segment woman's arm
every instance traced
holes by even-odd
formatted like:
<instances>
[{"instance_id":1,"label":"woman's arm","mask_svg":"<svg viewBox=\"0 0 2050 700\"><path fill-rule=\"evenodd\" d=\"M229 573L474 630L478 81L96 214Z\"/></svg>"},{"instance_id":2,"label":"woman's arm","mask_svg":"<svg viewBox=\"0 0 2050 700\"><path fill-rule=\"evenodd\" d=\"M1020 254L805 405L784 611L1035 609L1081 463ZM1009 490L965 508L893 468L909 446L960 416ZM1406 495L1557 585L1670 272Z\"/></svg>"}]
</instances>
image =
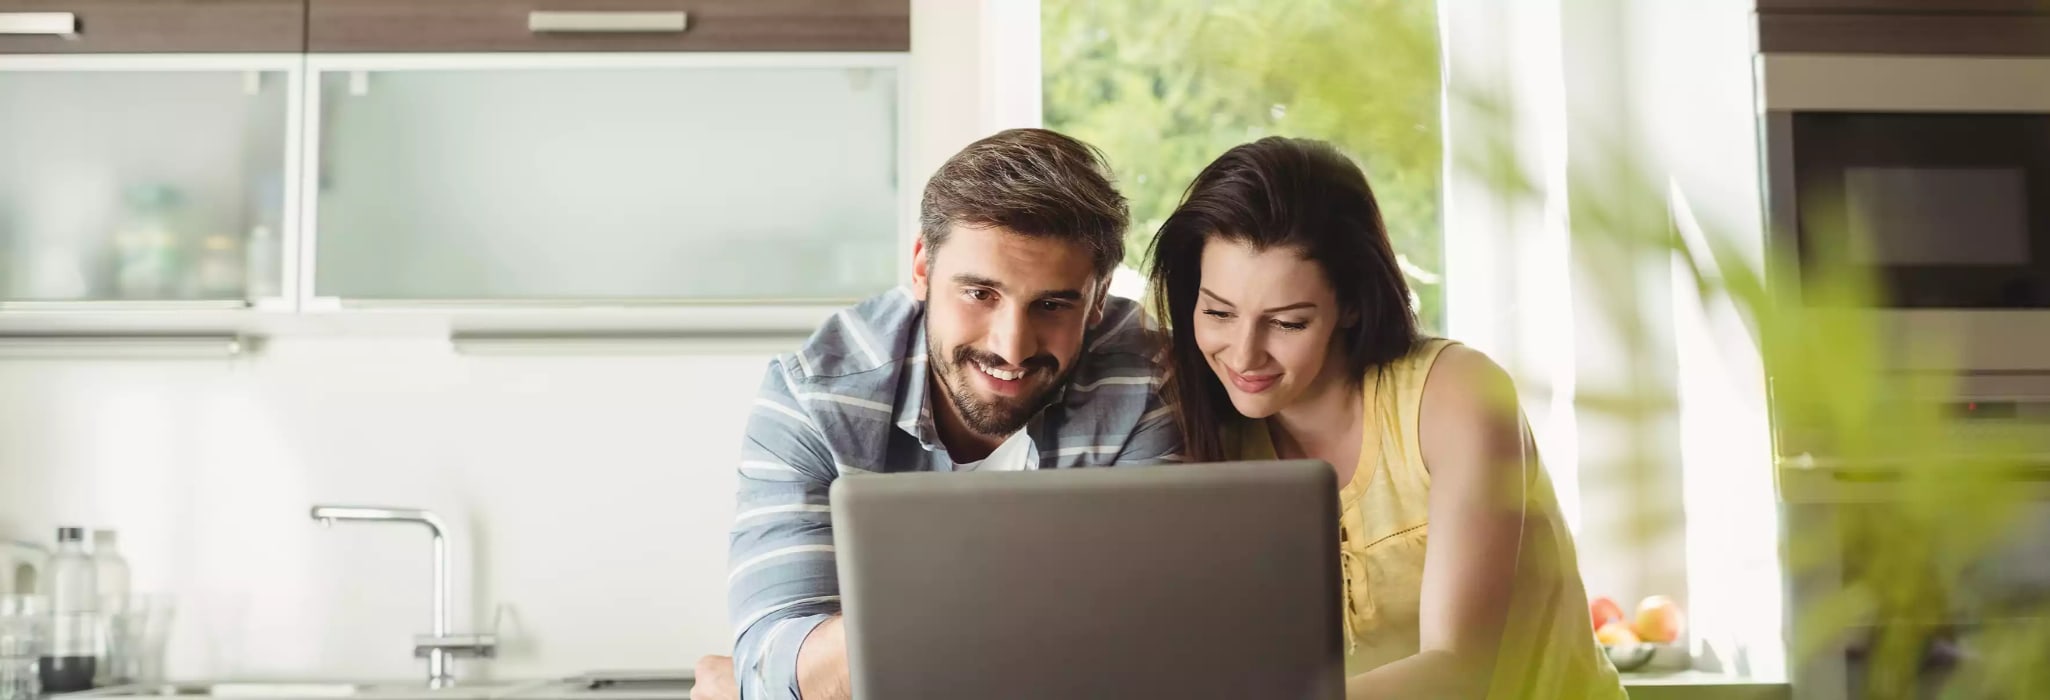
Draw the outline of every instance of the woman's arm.
<instances>
[{"instance_id":1,"label":"woman's arm","mask_svg":"<svg viewBox=\"0 0 2050 700\"><path fill-rule=\"evenodd\" d=\"M1525 433L1512 382L1505 371L1481 353L1456 344L1443 350L1426 381L1419 417L1422 458L1431 476L1428 535L1420 601L1420 653L1348 679L1347 696L1353 700L1384 698L1484 698L1506 623L1524 522L1526 469L1536 469L1535 448Z\"/></svg>"}]
</instances>

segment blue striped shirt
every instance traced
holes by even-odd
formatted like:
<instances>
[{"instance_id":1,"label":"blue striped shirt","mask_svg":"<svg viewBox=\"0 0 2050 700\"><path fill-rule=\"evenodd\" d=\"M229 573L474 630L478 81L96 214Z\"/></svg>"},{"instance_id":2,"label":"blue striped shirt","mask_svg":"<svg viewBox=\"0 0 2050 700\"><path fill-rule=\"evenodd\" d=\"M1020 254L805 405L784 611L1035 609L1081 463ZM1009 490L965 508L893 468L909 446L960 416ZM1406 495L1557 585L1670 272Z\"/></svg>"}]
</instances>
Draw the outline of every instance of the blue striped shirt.
<instances>
[{"instance_id":1,"label":"blue striped shirt","mask_svg":"<svg viewBox=\"0 0 2050 700\"><path fill-rule=\"evenodd\" d=\"M901 286L835 314L797 352L772 359L748 421L739 470L737 513L730 542L728 600L736 640L734 669L744 699L798 699L796 663L801 643L816 626L840 610L828 492L834 479L851 474L953 470L954 464L939 441L932 417L922 303ZM1083 351L1069 380L1025 429L1036 449L1031 468L1062 468L1176 461L1182 443L1172 410L1159 393L1164 378L1153 360L1156 334L1135 302L1114 296L1107 301L1103 321L1085 335Z\"/></svg>"}]
</instances>

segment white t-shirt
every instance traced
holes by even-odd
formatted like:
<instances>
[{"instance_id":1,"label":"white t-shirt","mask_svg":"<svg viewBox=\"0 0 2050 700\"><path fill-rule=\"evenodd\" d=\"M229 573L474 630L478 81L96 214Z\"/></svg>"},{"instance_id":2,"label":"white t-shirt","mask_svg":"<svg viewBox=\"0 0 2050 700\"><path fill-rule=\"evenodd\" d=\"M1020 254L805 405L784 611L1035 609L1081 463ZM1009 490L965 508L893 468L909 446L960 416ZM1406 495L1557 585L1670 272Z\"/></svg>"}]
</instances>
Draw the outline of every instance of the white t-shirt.
<instances>
[{"instance_id":1,"label":"white t-shirt","mask_svg":"<svg viewBox=\"0 0 2050 700\"><path fill-rule=\"evenodd\" d=\"M986 457L982 460L966 463L956 463L955 472L981 471L1022 471L1032 467L1035 451L1033 442L1023 429L1008 438Z\"/></svg>"}]
</instances>

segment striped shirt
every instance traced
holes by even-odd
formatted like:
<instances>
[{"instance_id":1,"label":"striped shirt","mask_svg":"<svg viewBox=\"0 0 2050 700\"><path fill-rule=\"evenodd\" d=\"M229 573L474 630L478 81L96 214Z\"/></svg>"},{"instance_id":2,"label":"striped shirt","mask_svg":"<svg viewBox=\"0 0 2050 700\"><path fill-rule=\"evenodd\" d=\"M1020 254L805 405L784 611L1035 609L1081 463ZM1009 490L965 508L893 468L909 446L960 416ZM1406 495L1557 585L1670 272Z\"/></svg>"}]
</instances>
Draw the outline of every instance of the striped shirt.
<instances>
[{"instance_id":1,"label":"striped shirt","mask_svg":"<svg viewBox=\"0 0 2050 700\"><path fill-rule=\"evenodd\" d=\"M834 479L851 474L954 470L954 464L939 441L931 413L922 303L901 286L835 314L797 352L772 359L748 419L739 473L737 514L730 541L728 599L735 638L734 669L743 699L798 699L796 663L800 646L813 628L840 610L828 493ZM1135 302L1114 296L1107 301L1103 321L1087 335L1070 379L1025 429L1035 449L1028 457L1028 468L1060 468L1175 461L1182 445L1171 407L1160 398L1161 373L1152 360L1155 334Z\"/></svg>"}]
</instances>

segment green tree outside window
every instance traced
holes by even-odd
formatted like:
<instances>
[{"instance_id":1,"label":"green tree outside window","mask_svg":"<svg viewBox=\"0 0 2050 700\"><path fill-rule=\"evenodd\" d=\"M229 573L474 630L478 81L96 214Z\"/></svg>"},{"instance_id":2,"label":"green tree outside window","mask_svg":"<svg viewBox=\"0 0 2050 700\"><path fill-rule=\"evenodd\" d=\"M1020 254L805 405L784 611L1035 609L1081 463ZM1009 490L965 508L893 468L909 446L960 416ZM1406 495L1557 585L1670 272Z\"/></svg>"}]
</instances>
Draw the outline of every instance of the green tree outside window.
<instances>
[{"instance_id":1,"label":"green tree outside window","mask_svg":"<svg viewBox=\"0 0 2050 700\"><path fill-rule=\"evenodd\" d=\"M1444 329L1443 294L1441 88L1435 3L1416 0L1118 0L1042 0L1044 124L1100 147L1106 154L1134 211L1126 264L1142 270L1148 244L1200 169L1233 146L1272 134L1330 141L1363 165L1384 209L1384 217L1416 295L1419 316L1428 331Z\"/></svg>"}]
</instances>

